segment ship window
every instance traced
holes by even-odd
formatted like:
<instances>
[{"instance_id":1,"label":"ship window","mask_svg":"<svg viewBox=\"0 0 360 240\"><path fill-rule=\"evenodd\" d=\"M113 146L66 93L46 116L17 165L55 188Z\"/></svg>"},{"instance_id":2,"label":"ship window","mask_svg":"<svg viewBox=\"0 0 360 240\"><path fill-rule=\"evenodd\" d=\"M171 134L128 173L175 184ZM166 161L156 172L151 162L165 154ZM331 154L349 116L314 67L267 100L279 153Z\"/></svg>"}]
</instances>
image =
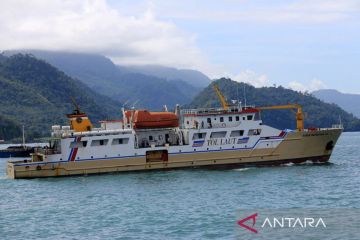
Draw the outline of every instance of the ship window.
<instances>
[{"instance_id":1,"label":"ship window","mask_svg":"<svg viewBox=\"0 0 360 240\"><path fill-rule=\"evenodd\" d=\"M77 142L71 142L70 144L70 148L79 148L86 147L87 145L87 141L81 141Z\"/></svg>"},{"instance_id":2,"label":"ship window","mask_svg":"<svg viewBox=\"0 0 360 240\"><path fill-rule=\"evenodd\" d=\"M252 120L253 119L253 115L247 115L247 120Z\"/></svg>"},{"instance_id":3,"label":"ship window","mask_svg":"<svg viewBox=\"0 0 360 240\"><path fill-rule=\"evenodd\" d=\"M245 120L245 117L243 117L243 120Z\"/></svg>"},{"instance_id":4,"label":"ship window","mask_svg":"<svg viewBox=\"0 0 360 240\"><path fill-rule=\"evenodd\" d=\"M236 116L236 121L239 121L240 119L240 117L238 116Z\"/></svg>"},{"instance_id":5,"label":"ship window","mask_svg":"<svg viewBox=\"0 0 360 240\"><path fill-rule=\"evenodd\" d=\"M212 132L210 136L210 138L224 138L226 135L226 131L222 131L220 132Z\"/></svg>"},{"instance_id":6,"label":"ship window","mask_svg":"<svg viewBox=\"0 0 360 240\"><path fill-rule=\"evenodd\" d=\"M224 118L222 117L220 117L220 122L224 122Z\"/></svg>"},{"instance_id":7,"label":"ship window","mask_svg":"<svg viewBox=\"0 0 360 240\"><path fill-rule=\"evenodd\" d=\"M153 141L153 136L150 135L149 138L150 141Z\"/></svg>"},{"instance_id":8,"label":"ship window","mask_svg":"<svg viewBox=\"0 0 360 240\"><path fill-rule=\"evenodd\" d=\"M204 139L206 135L206 133L194 133L193 138L193 140L198 139Z\"/></svg>"},{"instance_id":9,"label":"ship window","mask_svg":"<svg viewBox=\"0 0 360 240\"><path fill-rule=\"evenodd\" d=\"M248 133L249 136L260 135L261 133L261 129L250 129Z\"/></svg>"},{"instance_id":10,"label":"ship window","mask_svg":"<svg viewBox=\"0 0 360 240\"><path fill-rule=\"evenodd\" d=\"M108 139L101 139L97 140L93 140L91 143L91 146L102 146L107 145L108 141Z\"/></svg>"},{"instance_id":11,"label":"ship window","mask_svg":"<svg viewBox=\"0 0 360 240\"><path fill-rule=\"evenodd\" d=\"M207 118L207 123L211 123L211 118Z\"/></svg>"},{"instance_id":12,"label":"ship window","mask_svg":"<svg viewBox=\"0 0 360 240\"><path fill-rule=\"evenodd\" d=\"M229 122L232 122L233 118L232 120L232 116L229 116L228 118Z\"/></svg>"},{"instance_id":13,"label":"ship window","mask_svg":"<svg viewBox=\"0 0 360 240\"><path fill-rule=\"evenodd\" d=\"M243 136L244 134L244 130L234 130L236 131L232 131L230 135L230 137L234 137Z\"/></svg>"},{"instance_id":14,"label":"ship window","mask_svg":"<svg viewBox=\"0 0 360 240\"><path fill-rule=\"evenodd\" d=\"M129 140L129 138L116 138L112 140L112 145L127 144Z\"/></svg>"}]
</instances>

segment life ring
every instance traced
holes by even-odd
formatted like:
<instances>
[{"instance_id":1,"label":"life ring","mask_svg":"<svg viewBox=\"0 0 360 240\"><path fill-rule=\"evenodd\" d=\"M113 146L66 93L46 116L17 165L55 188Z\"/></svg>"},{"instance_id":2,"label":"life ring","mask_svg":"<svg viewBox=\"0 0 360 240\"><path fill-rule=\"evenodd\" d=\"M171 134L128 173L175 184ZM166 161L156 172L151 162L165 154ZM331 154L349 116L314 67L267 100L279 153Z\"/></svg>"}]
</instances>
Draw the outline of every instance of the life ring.
<instances>
[{"instance_id":1,"label":"life ring","mask_svg":"<svg viewBox=\"0 0 360 240\"><path fill-rule=\"evenodd\" d=\"M226 127L226 123L222 123L221 126L221 127L225 128Z\"/></svg>"}]
</instances>

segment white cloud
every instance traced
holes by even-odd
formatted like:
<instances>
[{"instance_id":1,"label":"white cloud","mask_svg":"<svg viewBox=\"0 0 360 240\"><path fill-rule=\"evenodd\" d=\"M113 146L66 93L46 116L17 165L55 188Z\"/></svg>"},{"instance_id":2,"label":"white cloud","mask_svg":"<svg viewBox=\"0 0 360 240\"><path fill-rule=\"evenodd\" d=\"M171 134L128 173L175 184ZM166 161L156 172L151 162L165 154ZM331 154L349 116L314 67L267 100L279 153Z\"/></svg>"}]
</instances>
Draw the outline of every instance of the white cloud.
<instances>
[{"instance_id":1,"label":"white cloud","mask_svg":"<svg viewBox=\"0 0 360 240\"><path fill-rule=\"evenodd\" d=\"M302 92L306 92L306 91L310 92L326 88L326 87L325 83L320 80L316 78L314 78L309 85L305 85L299 82L295 81L293 81L289 82L288 87L293 90Z\"/></svg>"},{"instance_id":2,"label":"white cloud","mask_svg":"<svg viewBox=\"0 0 360 240\"><path fill-rule=\"evenodd\" d=\"M150 5L140 16L127 16L111 6L104 0L90 0L86 1L80 0L34 0L30 1L20 0L1 1L0 14L0 50L23 49L63 50L98 53L104 54L110 57L118 63L135 64L159 64L185 68L195 68L206 71L212 69L196 45L196 35L182 31L170 21L162 21L155 17Z\"/></svg>"},{"instance_id":3,"label":"white cloud","mask_svg":"<svg viewBox=\"0 0 360 240\"><path fill-rule=\"evenodd\" d=\"M339 21L351 19L352 16L356 16L360 11L360 2L356 0L304 0L277 2L269 1L269 3L265 2L260 4L256 1L234 1L228 0L224 5L220 7L213 2L205 0L196 1L197 7L193 7L194 1L188 0L184 0L178 3L172 4L166 4L164 0L153 0L159 4L158 10L162 15L173 18L186 19L193 19L213 21L231 21L273 23L280 23L284 24L295 23L331 23Z\"/></svg>"},{"instance_id":4,"label":"white cloud","mask_svg":"<svg viewBox=\"0 0 360 240\"><path fill-rule=\"evenodd\" d=\"M231 78L236 81L248 83L256 87L258 87L269 86L270 84L268 77L264 74L259 74L251 70L247 70L249 69L243 71L238 74L233 76L228 76Z\"/></svg>"}]
</instances>

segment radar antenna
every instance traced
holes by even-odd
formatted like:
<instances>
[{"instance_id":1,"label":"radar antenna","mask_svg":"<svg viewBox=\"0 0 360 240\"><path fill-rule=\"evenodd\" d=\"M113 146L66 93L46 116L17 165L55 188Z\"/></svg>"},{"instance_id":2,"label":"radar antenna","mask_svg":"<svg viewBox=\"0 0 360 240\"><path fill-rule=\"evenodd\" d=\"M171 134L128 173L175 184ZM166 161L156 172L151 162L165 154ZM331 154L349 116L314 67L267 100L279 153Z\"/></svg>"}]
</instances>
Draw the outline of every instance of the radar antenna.
<instances>
[{"instance_id":1,"label":"radar antenna","mask_svg":"<svg viewBox=\"0 0 360 240\"><path fill-rule=\"evenodd\" d=\"M74 113L75 114L82 114L80 110L80 108L78 104L76 102L74 98L75 97L70 96L70 98L75 108Z\"/></svg>"}]
</instances>

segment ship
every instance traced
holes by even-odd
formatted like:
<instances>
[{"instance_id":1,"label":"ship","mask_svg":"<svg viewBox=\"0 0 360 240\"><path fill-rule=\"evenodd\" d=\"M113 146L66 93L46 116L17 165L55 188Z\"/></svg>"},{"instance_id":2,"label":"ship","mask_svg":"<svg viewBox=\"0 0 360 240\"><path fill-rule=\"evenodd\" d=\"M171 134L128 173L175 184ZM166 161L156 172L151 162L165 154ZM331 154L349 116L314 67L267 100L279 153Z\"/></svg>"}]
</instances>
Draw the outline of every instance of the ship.
<instances>
[{"instance_id":1,"label":"ship","mask_svg":"<svg viewBox=\"0 0 360 240\"><path fill-rule=\"evenodd\" d=\"M215 83L214 89L220 100L222 108L181 109L178 104L173 112L153 112L142 109L122 109L123 118L119 120L108 120L100 122L101 127L95 128L86 114L80 111L77 104L73 113L67 115L70 126L52 125L51 139L48 146L36 149L29 160L7 161L7 176L14 179L23 178L55 177L135 171L164 170L170 169L193 168L226 169L254 166L275 166L290 163L300 164L305 162L318 163L324 163L328 162L338 139L342 132L342 126L334 126L330 128L304 128L304 114L301 106L297 104L259 107L242 105L239 101L235 104L229 104ZM297 129L291 130L274 128L263 123L260 112L274 109L292 109L295 113Z\"/></svg>"},{"instance_id":2,"label":"ship","mask_svg":"<svg viewBox=\"0 0 360 240\"><path fill-rule=\"evenodd\" d=\"M5 149L1 149L0 152L0 158L8 158L29 157L35 151L34 147L33 147L21 145L19 146L10 146Z\"/></svg>"},{"instance_id":3,"label":"ship","mask_svg":"<svg viewBox=\"0 0 360 240\"><path fill-rule=\"evenodd\" d=\"M30 154L34 153L35 149L34 147L28 146L25 143L25 134L24 127L23 125L22 134L22 144L20 145L14 145L10 146L5 149L1 149L0 152L0 158L11 158L26 157L30 157Z\"/></svg>"}]
</instances>

